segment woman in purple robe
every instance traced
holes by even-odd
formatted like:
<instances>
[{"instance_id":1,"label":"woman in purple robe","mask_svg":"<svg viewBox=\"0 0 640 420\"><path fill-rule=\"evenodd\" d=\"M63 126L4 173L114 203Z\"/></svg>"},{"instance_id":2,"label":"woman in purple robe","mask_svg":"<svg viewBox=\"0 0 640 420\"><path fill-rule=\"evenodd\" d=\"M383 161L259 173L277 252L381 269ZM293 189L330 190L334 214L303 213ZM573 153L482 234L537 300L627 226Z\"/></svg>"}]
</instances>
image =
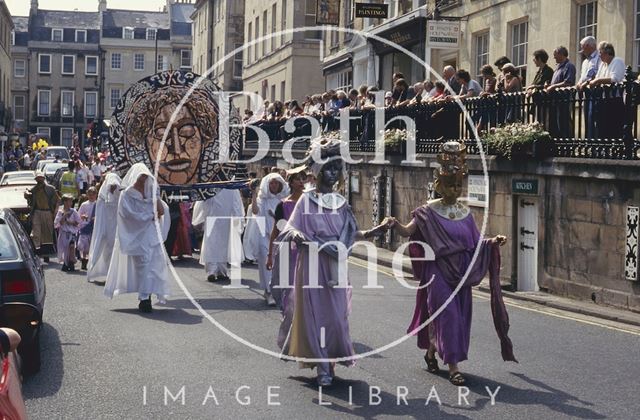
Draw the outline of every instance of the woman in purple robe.
<instances>
[{"instance_id":1,"label":"woman in purple robe","mask_svg":"<svg viewBox=\"0 0 640 420\"><path fill-rule=\"evenodd\" d=\"M278 340L283 355L295 357L302 367L317 368L317 381L320 386L330 386L334 375L335 359L344 358L340 363L347 366L353 365L354 349L350 338L348 317L350 312L351 291L347 277L347 260L349 251L355 240L383 233L387 229L382 225L365 232L358 232L353 213L345 198L334 191L335 184L344 179L343 164L340 154L340 142L323 139L310 146L321 158L321 164L313 161L314 153L310 153L307 164L317 177L317 185L315 189L304 193L298 201L287 224L278 238L279 242L294 241L298 251L294 274L293 288L285 295L284 312Z\"/></svg>"},{"instance_id":2,"label":"woman in purple robe","mask_svg":"<svg viewBox=\"0 0 640 420\"><path fill-rule=\"evenodd\" d=\"M465 385L465 379L458 369L458 363L466 360L469 347L472 309L472 286L479 284L486 274L490 273L491 303L495 327L501 341L503 360L516 361L507 332L509 327L508 316L502 300L499 279L499 246L506 242L506 237L501 235L488 239L482 239L469 209L459 198L462 191L462 182L467 171L464 161L466 148L458 142L447 142L442 147L438 159L440 166L436 171L435 189L442 197L412 211L412 221L404 226L392 218L391 226L402 236L409 236L412 242L409 248L413 266L414 275L420 282L414 315L407 333L418 334L418 347L427 350L424 357L429 371L436 374L439 370L436 352L448 366L450 383L458 386ZM425 255L427 250L432 250L435 259L427 261L417 261ZM432 322L425 326L426 321L440 310ZM447 303L452 294L456 295Z\"/></svg>"}]
</instances>

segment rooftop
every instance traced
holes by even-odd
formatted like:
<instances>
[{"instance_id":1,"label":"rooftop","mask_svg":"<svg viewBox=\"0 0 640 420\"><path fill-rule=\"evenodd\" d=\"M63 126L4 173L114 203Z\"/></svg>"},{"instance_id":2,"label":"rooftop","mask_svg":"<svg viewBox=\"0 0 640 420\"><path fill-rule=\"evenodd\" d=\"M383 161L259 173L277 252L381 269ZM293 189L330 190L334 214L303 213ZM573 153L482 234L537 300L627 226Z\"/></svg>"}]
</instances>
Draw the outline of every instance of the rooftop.
<instances>
[{"instance_id":1,"label":"rooftop","mask_svg":"<svg viewBox=\"0 0 640 420\"><path fill-rule=\"evenodd\" d=\"M107 28L112 27L155 28L169 29L170 26L168 13L162 12L140 11L113 9L107 9L103 16L103 27Z\"/></svg>"},{"instance_id":2,"label":"rooftop","mask_svg":"<svg viewBox=\"0 0 640 420\"><path fill-rule=\"evenodd\" d=\"M39 9L35 18L35 25L39 27L60 28L91 29L99 30L99 12L65 11L44 10Z\"/></svg>"}]
</instances>

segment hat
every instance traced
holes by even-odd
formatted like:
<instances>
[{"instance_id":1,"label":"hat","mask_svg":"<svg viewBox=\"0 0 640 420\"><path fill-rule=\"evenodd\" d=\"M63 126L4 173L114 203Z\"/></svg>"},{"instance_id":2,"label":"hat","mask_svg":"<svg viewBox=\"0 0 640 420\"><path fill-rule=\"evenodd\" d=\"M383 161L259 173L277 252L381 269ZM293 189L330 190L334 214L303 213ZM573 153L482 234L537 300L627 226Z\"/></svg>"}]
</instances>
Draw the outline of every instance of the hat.
<instances>
[{"instance_id":1,"label":"hat","mask_svg":"<svg viewBox=\"0 0 640 420\"><path fill-rule=\"evenodd\" d=\"M43 172L39 170L38 170L34 172L36 173L35 174L34 178L36 179L40 177L45 178L45 176Z\"/></svg>"},{"instance_id":2,"label":"hat","mask_svg":"<svg viewBox=\"0 0 640 420\"><path fill-rule=\"evenodd\" d=\"M385 94L385 98L389 98L393 96L392 93L393 92L387 91Z\"/></svg>"}]
</instances>

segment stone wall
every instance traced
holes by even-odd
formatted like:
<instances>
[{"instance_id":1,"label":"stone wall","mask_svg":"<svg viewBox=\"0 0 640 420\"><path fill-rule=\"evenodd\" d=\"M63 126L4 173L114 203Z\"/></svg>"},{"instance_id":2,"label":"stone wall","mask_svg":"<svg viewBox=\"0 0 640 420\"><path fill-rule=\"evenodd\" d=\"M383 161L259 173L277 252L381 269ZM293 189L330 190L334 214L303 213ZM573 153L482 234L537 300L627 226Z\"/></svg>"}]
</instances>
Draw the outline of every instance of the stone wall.
<instances>
[{"instance_id":1,"label":"stone wall","mask_svg":"<svg viewBox=\"0 0 640 420\"><path fill-rule=\"evenodd\" d=\"M489 203L485 236L504 234L510 239L502 249L501 282L517 290L517 256L520 239L518 228L518 195L512 192L512 179L538 180L538 193L526 196L538 201L538 258L537 283L541 290L560 295L633 310L640 312L640 282L625 279L625 248L627 231L626 210L628 205L640 206L640 162L556 158L540 162L530 161L518 162L502 161L490 156L486 162L489 178ZM387 176L393 177L392 214L405 223L409 221L412 210L425 203L428 195L428 184L433 181L434 155L418 155L419 165L402 165L400 157L388 157L390 163L385 165L365 163L349 167L349 174L359 174L360 193L350 193L350 201L359 226L364 229L372 225L372 187L375 177L385 171ZM482 175L482 163L478 156L470 156L468 160L470 174ZM485 211L484 207L472 207L476 224L481 228ZM382 245L393 250L405 239L393 234L390 244ZM354 159L364 157L365 162L373 159L372 155L354 155ZM272 165L276 161L272 158L261 164Z\"/></svg>"}]
</instances>

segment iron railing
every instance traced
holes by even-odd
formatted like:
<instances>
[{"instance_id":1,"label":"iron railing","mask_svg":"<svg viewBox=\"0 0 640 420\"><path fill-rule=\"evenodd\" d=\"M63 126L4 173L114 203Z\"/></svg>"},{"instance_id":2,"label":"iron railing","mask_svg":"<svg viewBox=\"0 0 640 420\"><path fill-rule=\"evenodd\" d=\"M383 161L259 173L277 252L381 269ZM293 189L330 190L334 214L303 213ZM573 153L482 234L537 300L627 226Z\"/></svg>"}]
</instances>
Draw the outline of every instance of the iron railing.
<instances>
[{"instance_id":1,"label":"iron railing","mask_svg":"<svg viewBox=\"0 0 640 420\"><path fill-rule=\"evenodd\" d=\"M464 110L455 102L441 102L423 103L400 108L385 108L384 115L386 123L398 116L408 117L415 122L416 136L416 152L421 153L437 153L439 145L445 140L456 140L468 143L468 153L479 153L474 131L478 132L481 139L493 128L515 122L527 123L538 122L549 132L553 141L553 148L547 156L568 157L640 160L640 142L638 138L638 106L640 102L640 84L628 66L625 80L621 83L579 90L574 87L561 88L551 92L537 90L532 92L502 93L462 100ZM349 147L352 152L373 152L375 148L376 127L375 122L376 112L350 110L349 115ZM294 149L306 149L313 125L307 120L300 119L294 122L295 130L289 132L284 129L285 121L255 123L255 126L266 131L270 140L270 148L278 149L290 138L306 137L292 144ZM324 132L339 129L339 121L334 117L315 117ZM245 149L256 149L258 142L254 130L246 129ZM384 128L405 128L404 123L396 120L387 124Z\"/></svg>"}]
</instances>

